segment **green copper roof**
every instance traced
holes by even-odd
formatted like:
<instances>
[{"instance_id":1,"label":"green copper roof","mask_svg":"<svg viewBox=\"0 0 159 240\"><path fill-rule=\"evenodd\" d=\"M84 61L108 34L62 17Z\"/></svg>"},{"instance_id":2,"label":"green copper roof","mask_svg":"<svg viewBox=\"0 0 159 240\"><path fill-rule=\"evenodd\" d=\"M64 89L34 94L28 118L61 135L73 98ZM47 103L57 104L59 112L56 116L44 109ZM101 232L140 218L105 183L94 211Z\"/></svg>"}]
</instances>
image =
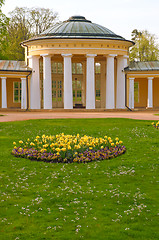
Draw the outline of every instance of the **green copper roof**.
<instances>
[{"instance_id":1,"label":"green copper roof","mask_svg":"<svg viewBox=\"0 0 159 240\"><path fill-rule=\"evenodd\" d=\"M93 23L90 21L85 19L85 17L81 16L73 16L66 21L59 23L58 23L52 27L51 27L40 34L40 36L47 37L51 36L55 38L66 38L64 37L71 38L105 38L116 39L120 39L124 40L125 39L117 35L108 29L100 25Z\"/></svg>"},{"instance_id":2,"label":"green copper roof","mask_svg":"<svg viewBox=\"0 0 159 240\"><path fill-rule=\"evenodd\" d=\"M51 27L46 30L37 36L30 40L44 39L53 38L59 38L86 39L106 39L123 40L127 40L122 37L116 34L110 30L100 25L93 23L82 16L72 16L66 21L58 23Z\"/></svg>"},{"instance_id":3,"label":"green copper roof","mask_svg":"<svg viewBox=\"0 0 159 240\"><path fill-rule=\"evenodd\" d=\"M143 61L139 62L130 62L129 66L124 69L126 71L156 71L154 70L159 71L159 61L148 61L142 62Z\"/></svg>"},{"instance_id":4,"label":"green copper roof","mask_svg":"<svg viewBox=\"0 0 159 240\"><path fill-rule=\"evenodd\" d=\"M27 66L25 62L26 61L22 61L6 60L0 60L0 71L5 71L20 72L30 72L33 70Z\"/></svg>"}]
</instances>

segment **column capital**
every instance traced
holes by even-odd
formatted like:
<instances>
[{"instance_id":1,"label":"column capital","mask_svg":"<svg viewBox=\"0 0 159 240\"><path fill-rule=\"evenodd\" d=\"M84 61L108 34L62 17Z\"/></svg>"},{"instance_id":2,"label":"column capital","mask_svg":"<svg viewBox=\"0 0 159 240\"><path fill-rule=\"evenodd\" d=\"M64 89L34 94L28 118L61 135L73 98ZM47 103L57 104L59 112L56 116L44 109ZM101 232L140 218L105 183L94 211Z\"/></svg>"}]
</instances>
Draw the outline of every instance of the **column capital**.
<instances>
[{"instance_id":1,"label":"column capital","mask_svg":"<svg viewBox=\"0 0 159 240\"><path fill-rule=\"evenodd\" d=\"M97 56L97 54L86 54L86 57L89 58L93 58Z\"/></svg>"},{"instance_id":2,"label":"column capital","mask_svg":"<svg viewBox=\"0 0 159 240\"><path fill-rule=\"evenodd\" d=\"M8 78L6 77L1 77L2 80L6 80Z\"/></svg>"},{"instance_id":3,"label":"column capital","mask_svg":"<svg viewBox=\"0 0 159 240\"><path fill-rule=\"evenodd\" d=\"M39 60L40 56L41 55L31 55L26 57L28 58L26 59L29 59L38 58Z\"/></svg>"},{"instance_id":4,"label":"column capital","mask_svg":"<svg viewBox=\"0 0 159 240\"><path fill-rule=\"evenodd\" d=\"M116 54L110 54L106 55L107 59L109 57L113 58L119 56Z\"/></svg>"},{"instance_id":5,"label":"column capital","mask_svg":"<svg viewBox=\"0 0 159 240\"><path fill-rule=\"evenodd\" d=\"M21 80L26 80L26 77L22 77Z\"/></svg>"},{"instance_id":6,"label":"column capital","mask_svg":"<svg viewBox=\"0 0 159 240\"><path fill-rule=\"evenodd\" d=\"M72 57L72 54L61 54L62 57Z\"/></svg>"},{"instance_id":7,"label":"column capital","mask_svg":"<svg viewBox=\"0 0 159 240\"><path fill-rule=\"evenodd\" d=\"M129 80L135 80L135 78L131 77L129 77Z\"/></svg>"},{"instance_id":8,"label":"column capital","mask_svg":"<svg viewBox=\"0 0 159 240\"><path fill-rule=\"evenodd\" d=\"M129 56L127 55L118 55L117 58L128 59L129 59Z\"/></svg>"},{"instance_id":9,"label":"column capital","mask_svg":"<svg viewBox=\"0 0 159 240\"><path fill-rule=\"evenodd\" d=\"M147 77L148 80L153 80L155 78L153 77Z\"/></svg>"},{"instance_id":10,"label":"column capital","mask_svg":"<svg viewBox=\"0 0 159 240\"><path fill-rule=\"evenodd\" d=\"M41 54L40 57L51 57L51 55L49 54Z\"/></svg>"}]
</instances>

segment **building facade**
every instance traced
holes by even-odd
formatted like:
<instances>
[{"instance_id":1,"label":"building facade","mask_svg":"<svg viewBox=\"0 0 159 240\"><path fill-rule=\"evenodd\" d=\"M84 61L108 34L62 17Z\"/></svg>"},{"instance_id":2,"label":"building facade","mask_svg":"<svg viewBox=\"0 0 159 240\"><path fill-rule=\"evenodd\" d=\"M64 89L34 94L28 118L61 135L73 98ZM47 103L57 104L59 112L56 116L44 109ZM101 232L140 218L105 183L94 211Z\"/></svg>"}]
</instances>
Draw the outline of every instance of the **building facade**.
<instances>
[{"instance_id":1,"label":"building facade","mask_svg":"<svg viewBox=\"0 0 159 240\"><path fill-rule=\"evenodd\" d=\"M126 85L127 92L126 103L131 109L138 108L155 109L159 109L159 61L151 61L149 62L131 62L128 67L125 68L126 80Z\"/></svg>"},{"instance_id":2,"label":"building facade","mask_svg":"<svg viewBox=\"0 0 159 240\"><path fill-rule=\"evenodd\" d=\"M74 16L66 21L58 23L38 36L26 41L21 44L25 49L26 62L19 65L13 61L0 63L0 75L1 81L0 86L1 90L0 103L2 109L6 108L37 109L54 109L58 108L63 109L83 108L88 109L125 109L127 105L131 108L140 107L140 101L136 102L136 79L132 68L128 66L128 59L129 49L134 43L115 34L106 28L90 21L81 16ZM148 107L153 107L150 94L152 92L153 84L148 81L148 87L144 89L148 92L147 99L149 96L149 104L141 106ZM158 101L158 97L154 91L153 95L155 106L159 106ZM159 79L156 79L154 84L159 93L158 85ZM142 89L141 80L139 81ZM11 67L12 63L15 66Z\"/></svg>"},{"instance_id":3,"label":"building facade","mask_svg":"<svg viewBox=\"0 0 159 240\"><path fill-rule=\"evenodd\" d=\"M21 61L0 60L0 107L2 110L5 109L27 109L28 104L29 96L27 96L28 82L28 78L31 73L32 73L32 69L31 69L27 66L25 62Z\"/></svg>"}]
</instances>

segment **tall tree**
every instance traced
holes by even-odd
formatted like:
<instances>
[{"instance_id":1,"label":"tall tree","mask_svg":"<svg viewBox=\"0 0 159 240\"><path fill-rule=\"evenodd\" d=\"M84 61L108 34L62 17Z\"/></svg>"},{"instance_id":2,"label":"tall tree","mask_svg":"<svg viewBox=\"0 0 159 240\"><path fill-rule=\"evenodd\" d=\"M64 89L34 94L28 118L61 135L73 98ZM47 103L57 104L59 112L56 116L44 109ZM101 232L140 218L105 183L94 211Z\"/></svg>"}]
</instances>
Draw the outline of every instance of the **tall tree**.
<instances>
[{"instance_id":1,"label":"tall tree","mask_svg":"<svg viewBox=\"0 0 159 240\"><path fill-rule=\"evenodd\" d=\"M53 11L47 8L32 8L32 9L28 11L29 21L31 32L35 35L37 35L44 31L48 28L55 24L55 23L57 20L58 15L57 12L53 12Z\"/></svg>"},{"instance_id":2,"label":"tall tree","mask_svg":"<svg viewBox=\"0 0 159 240\"><path fill-rule=\"evenodd\" d=\"M7 58L14 60L24 60L24 49L20 45L21 42L41 33L43 31L54 24L57 20L58 14L53 12L52 10L43 8L20 8L16 7L13 11L8 14L10 14L10 18L9 22L7 26L7 30L8 34L6 34L5 39L5 41L7 44L6 52Z\"/></svg>"},{"instance_id":3,"label":"tall tree","mask_svg":"<svg viewBox=\"0 0 159 240\"><path fill-rule=\"evenodd\" d=\"M6 17L6 15L2 12L2 8L1 10L3 3L4 5L4 0L0 0L0 59L5 59L5 55L6 45L5 37L7 33L7 27L9 20L10 19Z\"/></svg>"},{"instance_id":4,"label":"tall tree","mask_svg":"<svg viewBox=\"0 0 159 240\"><path fill-rule=\"evenodd\" d=\"M146 30L142 31L137 31L139 30L135 29L132 32L132 39L135 43L135 45L130 49L130 53L129 58L130 56L130 61L154 61L159 59L159 48L156 42L156 40L155 35L151 34L147 31Z\"/></svg>"},{"instance_id":5,"label":"tall tree","mask_svg":"<svg viewBox=\"0 0 159 240\"><path fill-rule=\"evenodd\" d=\"M21 42L30 38L31 36L32 38L32 34L30 31L28 23L28 17L26 8L15 8L15 10L10 13L10 19L7 29L8 34L6 35L6 39L7 45L6 54L9 59L16 60L24 60L24 47L23 49L20 45Z\"/></svg>"}]
</instances>

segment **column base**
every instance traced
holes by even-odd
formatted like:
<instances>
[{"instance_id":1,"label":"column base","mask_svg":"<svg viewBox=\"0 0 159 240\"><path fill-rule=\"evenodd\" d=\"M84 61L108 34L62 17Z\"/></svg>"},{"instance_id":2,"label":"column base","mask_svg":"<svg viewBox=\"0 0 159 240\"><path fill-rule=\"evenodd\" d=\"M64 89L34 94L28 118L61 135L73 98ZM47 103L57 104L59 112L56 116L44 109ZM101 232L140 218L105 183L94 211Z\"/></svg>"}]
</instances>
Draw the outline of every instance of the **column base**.
<instances>
[{"instance_id":1,"label":"column base","mask_svg":"<svg viewBox=\"0 0 159 240\"><path fill-rule=\"evenodd\" d=\"M69 107L66 108L65 106L64 109L68 110L66 109L70 110L68 109L73 109L73 107L67 108Z\"/></svg>"},{"instance_id":2,"label":"column base","mask_svg":"<svg viewBox=\"0 0 159 240\"><path fill-rule=\"evenodd\" d=\"M90 108L86 107L86 110L95 110L95 108Z\"/></svg>"},{"instance_id":3,"label":"column base","mask_svg":"<svg viewBox=\"0 0 159 240\"><path fill-rule=\"evenodd\" d=\"M117 107L116 105L116 109L126 109L125 105L124 107Z\"/></svg>"},{"instance_id":4,"label":"column base","mask_svg":"<svg viewBox=\"0 0 159 240\"><path fill-rule=\"evenodd\" d=\"M111 110L112 108L112 110L116 108L113 106L106 106L105 109L107 110Z\"/></svg>"},{"instance_id":5,"label":"column base","mask_svg":"<svg viewBox=\"0 0 159 240\"><path fill-rule=\"evenodd\" d=\"M40 107L38 108L30 107L31 110L40 110L41 108Z\"/></svg>"}]
</instances>

